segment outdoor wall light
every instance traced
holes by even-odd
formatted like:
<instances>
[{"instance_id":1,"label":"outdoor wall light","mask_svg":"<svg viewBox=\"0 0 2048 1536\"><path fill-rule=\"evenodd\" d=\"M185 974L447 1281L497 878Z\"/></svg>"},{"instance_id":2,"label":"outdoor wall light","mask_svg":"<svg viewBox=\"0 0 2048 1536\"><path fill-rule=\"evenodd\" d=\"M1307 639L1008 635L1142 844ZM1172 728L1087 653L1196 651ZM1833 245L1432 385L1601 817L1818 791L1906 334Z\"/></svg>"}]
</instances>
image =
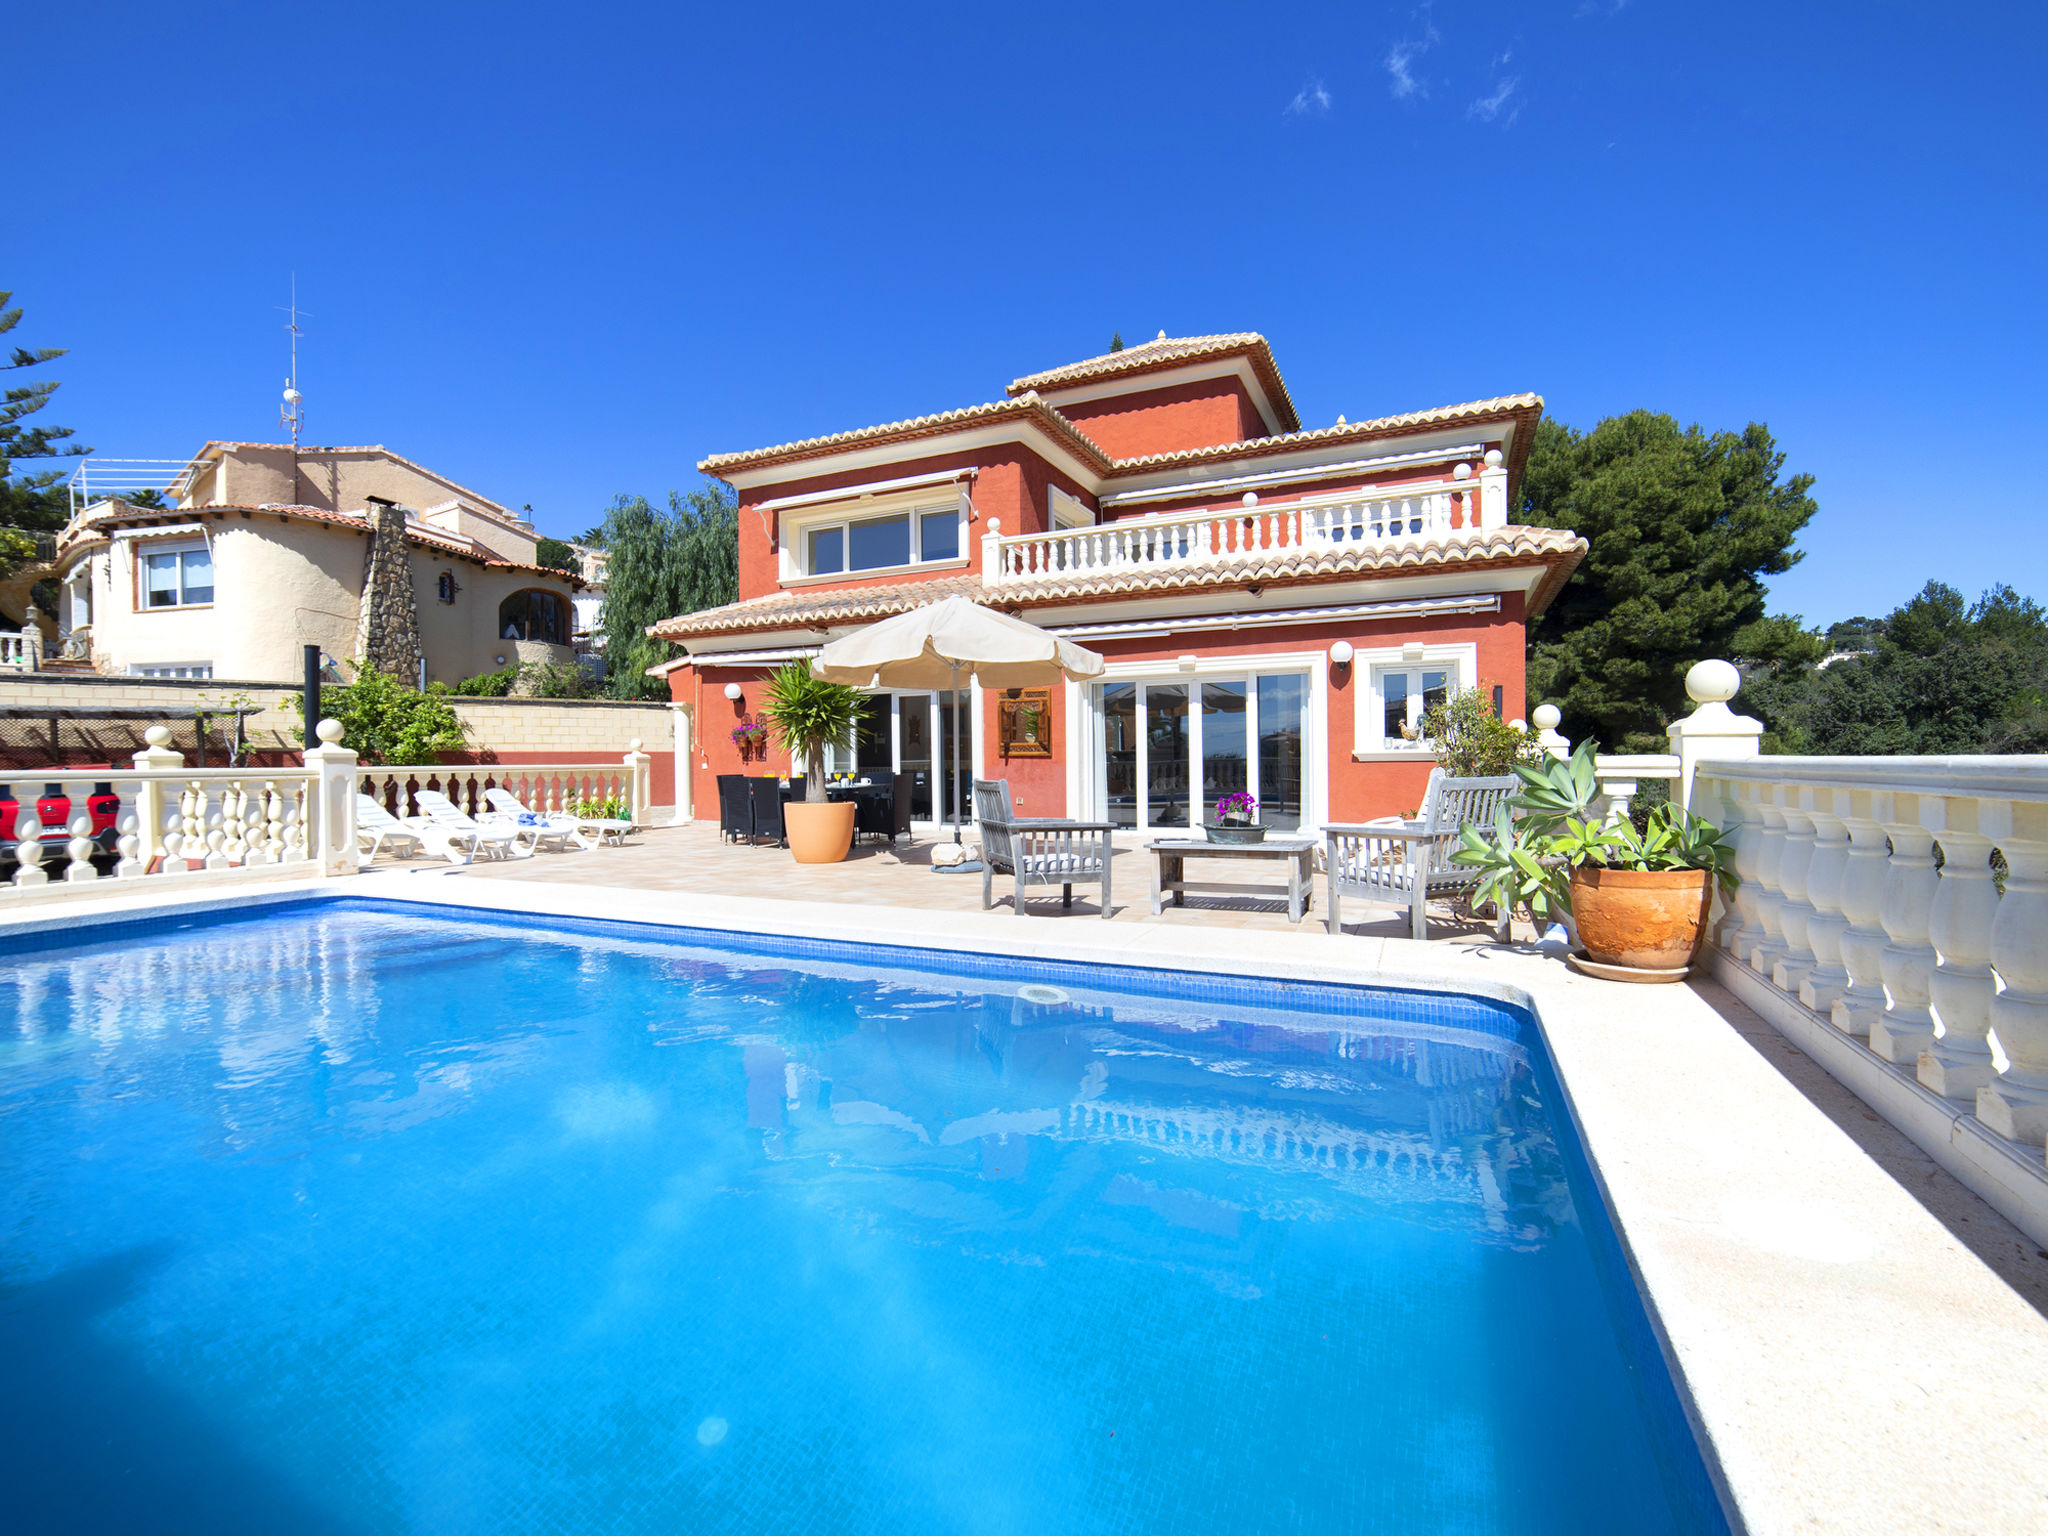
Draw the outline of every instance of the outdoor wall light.
<instances>
[{"instance_id":1,"label":"outdoor wall light","mask_svg":"<svg viewBox=\"0 0 2048 1536\"><path fill-rule=\"evenodd\" d=\"M1339 667L1349 666L1354 657L1354 649L1349 641L1339 640L1331 646L1328 654L1332 664Z\"/></svg>"},{"instance_id":2,"label":"outdoor wall light","mask_svg":"<svg viewBox=\"0 0 2048 1536\"><path fill-rule=\"evenodd\" d=\"M743 691L741 685L735 681L724 686L724 695L728 700L737 702L743 698Z\"/></svg>"}]
</instances>

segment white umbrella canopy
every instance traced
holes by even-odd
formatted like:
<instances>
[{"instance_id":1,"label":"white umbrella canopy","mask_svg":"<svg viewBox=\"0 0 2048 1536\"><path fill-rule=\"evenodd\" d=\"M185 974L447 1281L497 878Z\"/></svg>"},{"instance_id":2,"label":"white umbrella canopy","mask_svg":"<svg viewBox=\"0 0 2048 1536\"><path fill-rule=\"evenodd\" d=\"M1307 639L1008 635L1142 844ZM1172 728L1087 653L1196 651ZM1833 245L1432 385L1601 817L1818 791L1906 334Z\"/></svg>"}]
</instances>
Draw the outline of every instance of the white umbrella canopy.
<instances>
[{"instance_id":1,"label":"white umbrella canopy","mask_svg":"<svg viewBox=\"0 0 2048 1536\"><path fill-rule=\"evenodd\" d=\"M971 670L987 688L1026 687L1102 676L1105 663L1100 655L1025 622L958 597L948 597L871 625L823 647L811 666L814 674L825 680L853 685L909 689L956 688L959 673Z\"/></svg>"},{"instance_id":2,"label":"white umbrella canopy","mask_svg":"<svg viewBox=\"0 0 2048 1536\"><path fill-rule=\"evenodd\" d=\"M970 672L984 688L1005 688L1034 686L1099 677L1105 670L1104 657L1030 624L959 597L948 597L871 625L824 646L812 663L813 674L824 680L859 687L948 690L953 698L953 807L956 844L961 838L959 762L961 735L957 714L961 674Z\"/></svg>"}]
</instances>

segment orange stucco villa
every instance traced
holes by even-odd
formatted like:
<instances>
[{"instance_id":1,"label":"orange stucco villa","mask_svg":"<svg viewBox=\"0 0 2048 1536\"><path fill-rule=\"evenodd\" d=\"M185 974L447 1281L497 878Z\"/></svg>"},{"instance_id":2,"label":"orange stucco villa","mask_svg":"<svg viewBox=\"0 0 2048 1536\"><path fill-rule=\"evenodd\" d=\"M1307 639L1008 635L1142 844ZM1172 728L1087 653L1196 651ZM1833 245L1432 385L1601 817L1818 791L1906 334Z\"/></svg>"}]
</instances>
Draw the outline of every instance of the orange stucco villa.
<instances>
[{"instance_id":1,"label":"orange stucco villa","mask_svg":"<svg viewBox=\"0 0 2048 1536\"><path fill-rule=\"evenodd\" d=\"M1100 817L1136 829L1198 826L1221 794L1249 788L1273 827L1305 827L1404 811L1416 805L1433 758L1414 730L1426 703L1446 690L1480 687L1507 718L1524 716L1524 626L1552 600L1586 549L1574 533L1509 523L1542 399L1528 393L1304 431L1266 340L1244 334L1157 340L1016 379L994 403L706 459L701 467L738 490L740 600L653 626L683 652L661 670L690 726L691 801L700 817L716 815L718 774L789 771L787 753L734 739L773 668L863 624L957 593L1064 635L1107 657L1104 680L1031 694L970 690L968 773L1009 779L1021 815ZM854 742L829 765L836 770L891 769L912 774L918 821L945 816L950 711L941 695L879 693Z\"/></svg>"}]
</instances>

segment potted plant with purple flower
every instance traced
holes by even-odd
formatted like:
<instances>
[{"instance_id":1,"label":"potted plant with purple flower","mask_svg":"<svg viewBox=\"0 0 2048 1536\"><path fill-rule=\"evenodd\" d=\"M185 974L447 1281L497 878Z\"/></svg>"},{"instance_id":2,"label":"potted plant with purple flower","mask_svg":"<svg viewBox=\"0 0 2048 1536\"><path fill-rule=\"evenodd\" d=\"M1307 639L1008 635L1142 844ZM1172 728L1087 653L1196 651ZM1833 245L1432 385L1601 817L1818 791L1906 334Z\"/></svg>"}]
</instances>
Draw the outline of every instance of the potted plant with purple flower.
<instances>
[{"instance_id":1,"label":"potted plant with purple flower","mask_svg":"<svg viewBox=\"0 0 2048 1536\"><path fill-rule=\"evenodd\" d=\"M731 739L738 748L742 762L765 756L768 732L766 723L752 716L745 716L731 732Z\"/></svg>"},{"instance_id":2,"label":"potted plant with purple flower","mask_svg":"<svg viewBox=\"0 0 2048 1536\"><path fill-rule=\"evenodd\" d=\"M1210 842L1244 844L1262 842L1266 828L1257 822L1258 801L1249 791L1238 791L1220 797L1215 806L1217 820L1205 825Z\"/></svg>"}]
</instances>

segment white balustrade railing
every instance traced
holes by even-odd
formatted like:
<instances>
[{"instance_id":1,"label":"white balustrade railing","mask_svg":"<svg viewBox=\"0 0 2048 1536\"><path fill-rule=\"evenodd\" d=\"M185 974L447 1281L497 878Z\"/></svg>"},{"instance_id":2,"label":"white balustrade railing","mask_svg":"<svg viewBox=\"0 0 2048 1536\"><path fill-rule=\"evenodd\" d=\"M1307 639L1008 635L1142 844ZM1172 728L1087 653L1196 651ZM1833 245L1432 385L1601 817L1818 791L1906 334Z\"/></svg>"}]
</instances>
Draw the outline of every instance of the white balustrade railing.
<instances>
[{"instance_id":1,"label":"white balustrade railing","mask_svg":"<svg viewBox=\"0 0 2048 1536\"><path fill-rule=\"evenodd\" d=\"M0 631L0 671L34 672L39 670L43 643L40 631L31 627L18 632Z\"/></svg>"},{"instance_id":2,"label":"white balustrade railing","mask_svg":"<svg viewBox=\"0 0 2048 1536\"><path fill-rule=\"evenodd\" d=\"M253 869L308 860L307 813L316 775L298 768L190 769L175 752L160 753L171 761L131 769L47 768L11 771L12 806L0 802L0 883L22 892L56 883L65 885L181 874L202 870Z\"/></svg>"},{"instance_id":3,"label":"white balustrade railing","mask_svg":"<svg viewBox=\"0 0 2048 1536\"><path fill-rule=\"evenodd\" d=\"M646 781L645 754L635 751L618 763L361 766L357 772L361 790L399 817L417 813L416 790L437 790L473 816L494 812L484 791L495 788L507 790L528 809L537 813L568 812L613 800L621 809L621 814L641 825L647 821L649 787Z\"/></svg>"},{"instance_id":4,"label":"white balustrade railing","mask_svg":"<svg viewBox=\"0 0 2048 1536\"><path fill-rule=\"evenodd\" d=\"M1246 564L1376 545L1418 544L1506 524L1506 469L1490 464L1473 477L1423 485L1374 489L1267 504L1250 495L1237 506L1134 518L1038 534L1001 535L1000 523L992 519L984 539L983 580L993 586L1062 577Z\"/></svg>"},{"instance_id":5,"label":"white balustrade railing","mask_svg":"<svg viewBox=\"0 0 2048 1536\"><path fill-rule=\"evenodd\" d=\"M1733 829L1742 886L1717 938L1724 953L1902 1075L1954 1104L1953 1111L2039 1158L2048 1142L2048 757L1759 757L1698 764L1692 808Z\"/></svg>"}]
</instances>

